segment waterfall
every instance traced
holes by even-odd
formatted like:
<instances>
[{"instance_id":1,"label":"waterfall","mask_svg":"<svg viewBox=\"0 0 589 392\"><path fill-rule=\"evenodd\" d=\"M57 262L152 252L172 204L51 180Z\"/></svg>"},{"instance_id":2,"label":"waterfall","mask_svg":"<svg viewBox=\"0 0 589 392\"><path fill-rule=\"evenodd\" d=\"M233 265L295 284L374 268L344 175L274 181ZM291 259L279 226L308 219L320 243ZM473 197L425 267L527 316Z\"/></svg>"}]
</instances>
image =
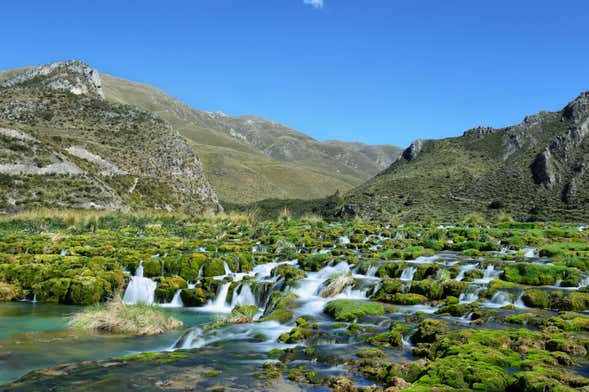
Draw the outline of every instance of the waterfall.
<instances>
[{"instance_id":1,"label":"waterfall","mask_svg":"<svg viewBox=\"0 0 589 392\"><path fill-rule=\"evenodd\" d=\"M413 280L414 275L417 269L416 267L412 266L411 266L404 269L401 275L400 280L406 282L412 282Z\"/></svg>"},{"instance_id":2,"label":"waterfall","mask_svg":"<svg viewBox=\"0 0 589 392\"><path fill-rule=\"evenodd\" d=\"M155 291L158 284L151 279L143 277L143 262L141 261L136 271L136 274L132 278L123 296L123 302L128 305L139 304L151 305L154 303Z\"/></svg>"},{"instance_id":3,"label":"waterfall","mask_svg":"<svg viewBox=\"0 0 589 392\"><path fill-rule=\"evenodd\" d=\"M536 253L534 248L525 248L522 250L526 251L524 253L524 257L529 258L537 258L538 256Z\"/></svg>"},{"instance_id":4,"label":"waterfall","mask_svg":"<svg viewBox=\"0 0 589 392\"><path fill-rule=\"evenodd\" d=\"M462 303L471 303L479 299L479 293L480 292L482 288L477 286L468 286L463 293L460 294L459 298L459 302Z\"/></svg>"},{"instance_id":5,"label":"waterfall","mask_svg":"<svg viewBox=\"0 0 589 392\"><path fill-rule=\"evenodd\" d=\"M218 289L215 298L207 303L208 304L200 309L204 311L219 312L226 312L226 313L231 311L231 307L226 305L226 301L231 283L223 283Z\"/></svg>"},{"instance_id":6,"label":"waterfall","mask_svg":"<svg viewBox=\"0 0 589 392\"><path fill-rule=\"evenodd\" d=\"M237 294L237 288L234 294L232 300L231 307L239 305L256 305L256 299L251 289L250 285L246 283L240 286L239 294Z\"/></svg>"},{"instance_id":7,"label":"waterfall","mask_svg":"<svg viewBox=\"0 0 589 392\"><path fill-rule=\"evenodd\" d=\"M229 267L227 263L228 262L225 262L223 263L224 267L225 275L228 276L232 274L232 272Z\"/></svg>"},{"instance_id":8,"label":"waterfall","mask_svg":"<svg viewBox=\"0 0 589 392\"><path fill-rule=\"evenodd\" d=\"M512 304L513 299L512 295L506 292L502 291L497 291L493 296L491 299L491 303L500 307Z\"/></svg>"},{"instance_id":9,"label":"waterfall","mask_svg":"<svg viewBox=\"0 0 589 392\"><path fill-rule=\"evenodd\" d=\"M375 264L374 266L369 267L366 273L366 276L369 277L375 277L377 272L378 268Z\"/></svg>"},{"instance_id":10,"label":"waterfall","mask_svg":"<svg viewBox=\"0 0 589 392\"><path fill-rule=\"evenodd\" d=\"M343 236L339 238L339 244L344 245L346 245L350 243L350 241L348 237L347 236Z\"/></svg>"},{"instance_id":11,"label":"waterfall","mask_svg":"<svg viewBox=\"0 0 589 392\"><path fill-rule=\"evenodd\" d=\"M464 279L465 273L466 272L474 269L477 268L477 264L467 264L459 267L459 273L456 277L455 280L457 281L461 281Z\"/></svg>"},{"instance_id":12,"label":"waterfall","mask_svg":"<svg viewBox=\"0 0 589 392\"><path fill-rule=\"evenodd\" d=\"M181 294L182 290L180 289L178 290L177 290L171 302L169 303L163 304L160 306L165 307L176 308L183 307L183 303L181 298Z\"/></svg>"},{"instance_id":13,"label":"waterfall","mask_svg":"<svg viewBox=\"0 0 589 392\"><path fill-rule=\"evenodd\" d=\"M479 279L475 279L474 282L479 283L487 284L488 283L492 281L490 280L498 279L501 275L502 271L496 271L494 266L492 265L488 265L486 269L484 270L483 277Z\"/></svg>"},{"instance_id":14,"label":"waterfall","mask_svg":"<svg viewBox=\"0 0 589 392\"><path fill-rule=\"evenodd\" d=\"M524 303L522 299L523 295L524 295L524 291L522 291L517 298L517 299L515 302L515 306L518 308L522 309L526 309L528 308Z\"/></svg>"}]
</instances>

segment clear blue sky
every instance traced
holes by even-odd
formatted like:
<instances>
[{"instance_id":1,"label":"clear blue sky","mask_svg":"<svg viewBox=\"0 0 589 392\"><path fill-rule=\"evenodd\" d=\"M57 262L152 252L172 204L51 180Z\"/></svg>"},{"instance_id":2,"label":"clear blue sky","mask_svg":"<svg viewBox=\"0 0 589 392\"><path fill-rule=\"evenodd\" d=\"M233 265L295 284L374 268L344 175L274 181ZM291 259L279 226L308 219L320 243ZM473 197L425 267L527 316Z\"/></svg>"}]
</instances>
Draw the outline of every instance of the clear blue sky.
<instances>
[{"instance_id":1,"label":"clear blue sky","mask_svg":"<svg viewBox=\"0 0 589 392\"><path fill-rule=\"evenodd\" d=\"M589 90L589 5L586 0L327 0L307 0L282 0L88 1L31 0L3 2L0 29L0 69L71 59L82 59L103 72L154 85L197 108L207 110L221 110L231 115L249 113L279 121L322 140L331 138L406 146L413 139L451 136L477 125L506 126L542 109L557 110L583 90Z\"/></svg>"}]
</instances>

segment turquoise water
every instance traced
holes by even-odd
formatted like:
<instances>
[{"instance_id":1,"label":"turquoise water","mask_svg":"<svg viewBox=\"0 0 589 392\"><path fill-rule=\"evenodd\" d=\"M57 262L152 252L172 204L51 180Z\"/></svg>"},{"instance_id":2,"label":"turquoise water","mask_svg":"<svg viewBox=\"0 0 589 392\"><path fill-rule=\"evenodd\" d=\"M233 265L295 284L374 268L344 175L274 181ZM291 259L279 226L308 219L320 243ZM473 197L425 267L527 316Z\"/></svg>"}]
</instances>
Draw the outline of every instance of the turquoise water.
<instances>
[{"instance_id":1,"label":"turquoise water","mask_svg":"<svg viewBox=\"0 0 589 392\"><path fill-rule=\"evenodd\" d=\"M0 385L17 379L32 370L44 368L64 363L91 360L106 359L139 352L167 350L182 335L183 331L151 337L121 337L89 335L67 329L67 317L83 308L73 306L45 304L35 304L26 302L0 304ZM200 325L210 321L213 316L184 309L167 309L166 311L184 322L187 327Z\"/></svg>"}]
</instances>

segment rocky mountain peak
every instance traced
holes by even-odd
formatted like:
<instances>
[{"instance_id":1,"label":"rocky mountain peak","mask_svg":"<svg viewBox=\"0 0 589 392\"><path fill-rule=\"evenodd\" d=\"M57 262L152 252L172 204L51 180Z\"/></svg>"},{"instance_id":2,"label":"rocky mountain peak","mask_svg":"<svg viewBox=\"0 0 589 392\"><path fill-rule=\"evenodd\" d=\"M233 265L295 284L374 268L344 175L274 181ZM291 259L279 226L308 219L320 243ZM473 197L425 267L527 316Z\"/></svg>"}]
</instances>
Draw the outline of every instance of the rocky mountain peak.
<instances>
[{"instance_id":1,"label":"rocky mountain peak","mask_svg":"<svg viewBox=\"0 0 589 392\"><path fill-rule=\"evenodd\" d=\"M402 157L408 161L411 161L416 159L419 155L423 147L424 141L425 140L420 139L416 139L418 140L413 141L409 147L403 151L402 156Z\"/></svg>"},{"instance_id":2,"label":"rocky mountain peak","mask_svg":"<svg viewBox=\"0 0 589 392\"><path fill-rule=\"evenodd\" d=\"M586 119L589 115L589 91L582 93L574 100L567 105L563 110L563 117L568 120L576 122Z\"/></svg>"},{"instance_id":3,"label":"rocky mountain peak","mask_svg":"<svg viewBox=\"0 0 589 392\"><path fill-rule=\"evenodd\" d=\"M27 69L0 84L0 88L16 87L20 86L25 87L29 87L46 88L58 90L65 90L77 95L86 95L104 98L104 94L100 75L97 70L80 61L73 60L62 62L56 62L49 64L27 68Z\"/></svg>"}]
</instances>

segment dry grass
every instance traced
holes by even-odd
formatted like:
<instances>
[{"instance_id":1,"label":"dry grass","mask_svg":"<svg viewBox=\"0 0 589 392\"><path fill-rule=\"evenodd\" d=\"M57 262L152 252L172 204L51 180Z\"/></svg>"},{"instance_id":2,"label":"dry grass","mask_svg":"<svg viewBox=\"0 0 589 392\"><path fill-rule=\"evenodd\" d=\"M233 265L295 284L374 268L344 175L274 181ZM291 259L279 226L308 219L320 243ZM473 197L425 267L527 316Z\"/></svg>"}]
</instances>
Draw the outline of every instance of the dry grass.
<instances>
[{"instance_id":1,"label":"dry grass","mask_svg":"<svg viewBox=\"0 0 589 392\"><path fill-rule=\"evenodd\" d=\"M148 336L157 335L179 329L183 327L183 322L172 317L167 317L163 311L158 307L142 305L126 305L118 298L107 304L92 306L83 311L72 316L69 321L70 327L84 330L90 332L112 334L140 336Z\"/></svg>"}]
</instances>

